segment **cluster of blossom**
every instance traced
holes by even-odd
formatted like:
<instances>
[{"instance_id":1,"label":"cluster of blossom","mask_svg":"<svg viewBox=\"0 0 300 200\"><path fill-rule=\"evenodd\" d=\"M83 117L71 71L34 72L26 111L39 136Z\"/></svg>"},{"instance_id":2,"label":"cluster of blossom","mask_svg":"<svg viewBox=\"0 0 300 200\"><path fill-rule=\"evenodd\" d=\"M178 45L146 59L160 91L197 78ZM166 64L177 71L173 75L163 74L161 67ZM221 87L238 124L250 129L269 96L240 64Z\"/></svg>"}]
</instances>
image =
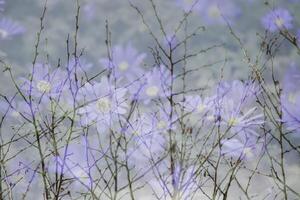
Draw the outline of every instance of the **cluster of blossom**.
<instances>
[{"instance_id":1,"label":"cluster of blossom","mask_svg":"<svg viewBox=\"0 0 300 200\"><path fill-rule=\"evenodd\" d=\"M204 126L209 127L217 126L223 134L222 139L222 154L228 157L243 160L251 159L262 151L262 144L258 128L264 123L262 114L256 105L255 101L260 92L258 86L253 82L232 81L218 83L211 97L203 97L199 95L186 95L184 101L175 102L176 106L172 107L169 102L171 94L170 88L172 79L169 69L165 65L156 66L149 71L142 67L146 54L139 54L130 44L124 47L118 45L113 49L112 59L106 58L99 60L109 73L103 76L97 81L84 78L84 70L88 69L91 65L79 60L73 60L65 67L54 68L47 64L35 64L31 78L22 78L23 82L21 89L24 96L29 97L26 102L14 100L10 105L11 115L21 121L25 119L31 121L32 115L41 123L54 113L71 117L75 114L74 119L79 127L94 127L99 135L105 136L111 131L119 132L132 138L134 144L129 152L132 164L140 163L144 167L149 158L158 157L167 149L167 134L171 131L174 135L180 124L179 110L183 109L187 113L185 118L194 127ZM88 186L93 181L89 178L93 164L87 160L85 152L86 136L80 144L69 144L67 156L62 152L55 155L48 168L49 172L60 169L63 161L66 166L65 173L78 178ZM291 120L291 116L283 115L290 127L295 128L295 121ZM97 152L97 145L88 144L88 148ZM132 111L132 106L134 102L138 104L139 109ZM286 111L290 108L286 106Z\"/></svg>"},{"instance_id":2,"label":"cluster of blossom","mask_svg":"<svg viewBox=\"0 0 300 200\"><path fill-rule=\"evenodd\" d=\"M25 28L22 25L15 21L9 18L7 18L3 16L1 16L0 23L0 39L4 40L11 39L11 37L18 35L19 35L25 32ZM1 0L0 3L0 12L4 11L5 0Z\"/></svg>"}]
</instances>

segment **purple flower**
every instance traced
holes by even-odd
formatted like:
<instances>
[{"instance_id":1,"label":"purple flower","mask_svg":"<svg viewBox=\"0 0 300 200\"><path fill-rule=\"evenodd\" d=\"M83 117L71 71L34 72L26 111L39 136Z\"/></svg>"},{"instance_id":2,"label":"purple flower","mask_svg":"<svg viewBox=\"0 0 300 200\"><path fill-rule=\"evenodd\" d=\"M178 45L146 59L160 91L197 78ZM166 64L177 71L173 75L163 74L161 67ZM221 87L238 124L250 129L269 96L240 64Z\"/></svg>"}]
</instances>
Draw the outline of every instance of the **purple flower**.
<instances>
[{"instance_id":1,"label":"purple flower","mask_svg":"<svg viewBox=\"0 0 300 200\"><path fill-rule=\"evenodd\" d=\"M202 98L198 95L194 96L187 96L185 97L185 101L181 103L185 110L189 112L198 114L202 115L206 115L211 109L213 107L213 103L214 103L212 98Z\"/></svg>"},{"instance_id":2,"label":"purple flower","mask_svg":"<svg viewBox=\"0 0 300 200\"><path fill-rule=\"evenodd\" d=\"M111 123L119 119L119 117L127 112L127 106L126 97L127 89L123 88L119 88L115 89L110 82L106 77L102 77L101 81L91 84L92 83L87 83L80 89L79 94L84 101L83 107L79 109L79 113L81 116L83 124L87 124L96 123L99 131L104 129L103 125L107 127L113 124Z\"/></svg>"},{"instance_id":3,"label":"purple flower","mask_svg":"<svg viewBox=\"0 0 300 200\"><path fill-rule=\"evenodd\" d=\"M125 132L128 136L132 138L132 141L134 141L134 145L129 156L133 156L134 163L139 163L139 165L143 165L148 162L152 158L157 158L165 151L166 145L166 141L165 134L170 130L176 130L176 122L178 118L175 112L170 120L170 106L164 104L164 108L160 108L158 111L154 112L139 114L134 114L131 120L127 124Z\"/></svg>"},{"instance_id":4,"label":"purple flower","mask_svg":"<svg viewBox=\"0 0 300 200\"><path fill-rule=\"evenodd\" d=\"M61 92L62 91L67 78L66 74L67 73L61 70L62 69L57 68L53 70L48 64L36 64L33 74L32 84L30 84L30 80L25 80L25 85L22 87L28 92L26 93L30 94L35 97L40 98L44 96L53 97L57 97Z\"/></svg>"},{"instance_id":5,"label":"purple flower","mask_svg":"<svg viewBox=\"0 0 300 200\"><path fill-rule=\"evenodd\" d=\"M217 116L220 116L221 124L232 129L230 130L235 133L242 132L246 133L257 134L255 130L259 125L264 123L263 118L263 114L260 113L257 108L254 101L258 92L258 90L254 83L243 83L240 81L233 81L231 84L227 82L220 84L217 90L217 96L215 101L216 111L215 111Z\"/></svg>"},{"instance_id":6,"label":"purple flower","mask_svg":"<svg viewBox=\"0 0 300 200\"><path fill-rule=\"evenodd\" d=\"M107 68L112 69L112 74L115 78L119 79L124 77L127 81L131 82L141 77L144 73L143 69L142 68L141 69L142 65L144 58L145 60L146 54L142 53L143 54L139 54L135 48L133 48L131 44L129 44L125 47L119 46L115 46L112 51L112 61L107 58L100 59L100 62Z\"/></svg>"},{"instance_id":7,"label":"purple flower","mask_svg":"<svg viewBox=\"0 0 300 200\"><path fill-rule=\"evenodd\" d=\"M250 81L243 82L238 80L233 80L235 81L228 82L224 82L220 83L218 87L216 92L219 100L222 99L231 99L236 106L248 107L249 106L253 105L260 91L256 84Z\"/></svg>"},{"instance_id":8,"label":"purple flower","mask_svg":"<svg viewBox=\"0 0 300 200\"><path fill-rule=\"evenodd\" d=\"M206 24L226 24L226 21L230 23L237 17L240 15L240 10L233 1L227 0L204 0L200 2L199 14L201 15L203 19Z\"/></svg>"},{"instance_id":9,"label":"purple flower","mask_svg":"<svg viewBox=\"0 0 300 200\"><path fill-rule=\"evenodd\" d=\"M9 39L13 36L19 35L25 32L25 28L19 24L19 23L7 18L4 18L0 20L0 38L3 39Z\"/></svg>"},{"instance_id":10,"label":"purple flower","mask_svg":"<svg viewBox=\"0 0 300 200\"><path fill-rule=\"evenodd\" d=\"M75 73L75 72L82 76L89 70L93 67L93 64L88 62L88 61L83 58L77 60L77 63L76 63L74 58L73 58L66 67L67 67L68 72L71 73ZM76 69L75 67L76 65Z\"/></svg>"},{"instance_id":11,"label":"purple flower","mask_svg":"<svg viewBox=\"0 0 300 200\"><path fill-rule=\"evenodd\" d=\"M94 173L93 167L95 166L96 160L100 158L101 154L99 151L97 153L93 152L93 149L88 142L88 141L82 138L83 139L79 142L69 143L66 154L65 153L65 147L60 149L57 156L55 155L49 159L49 163L47 165L47 171L51 174L62 174L66 177L70 177L72 179L69 179L77 189L84 188L83 185L90 187L93 181Z\"/></svg>"},{"instance_id":12,"label":"purple flower","mask_svg":"<svg viewBox=\"0 0 300 200\"><path fill-rule=\"evenodd\" d=\"M233 157L231 158L242 160L250 160L255 158L262 150L263 146L263 142L261 141L251 140L249 139L245 141L239 140L241 139L232 138L230 139L222 140L222 147L221 151L223 155Z\"/></svg>"},{"instance_id":13,"label":"purple flower","mask_svg":"<svg viewBox=\"0 0 300 200\"><path fill-rule=\"evenodd\" d=\"M163 134L162 135L163 131L167 129L168 123L167 121L161 121L161 124L158 124L159 119L153 119L156 117L152 114L147 113L140 115L134 114L133 118L126 124L128 124L126 128L125 132L128 136L132 138L133 143L128 151L127 156L129 159L131 165L143 169L147 169L150 163L149 163L151 159L157 159L161 156L164 151L166 147L166 140Z\"/></svg>"},{"instance_id":14,"label":"purple flower","mask_svg":"<svg viewBox=\"0 0 300 200\"><path fill-rule=\"evenodd\" d=\"M274 32L283 29L290 29L293 27L292 22L293 18L292 16L287 9L278 8L278 9L273 10L268 13L263 17L261 21L264 28L272 32Z\"/></svg>"},{"instance_id":15,"label":"purple flower","mask_svg":"<svg viewBox=\"0 0 300 200\"><path fill-rule=\"evenodd\" d=\"M169 108L160 109L158 112L151 113L147 116L151 118L149 120L151 123L151 131L154 133L164 133L170 130L176 129L175 128L175 123L177 120L178 119L175 112L172 114L172 118L170 120L170 108L169 106L165 106Z\"/></svg>"},{"instance_id":16,"label":"purple flower","mask_svg":"<svg viewBox=\"0 0 300 200\"><path fill-rule=\"evenodd\" d=\"M145 75L146 79L144 83L142 84L141 88L136 90L137 92L137 98L144 101L145 104L148 104L151 100L159 98L159 97L164 98L168 97L170 94L171 77L170 72L165 66L161 65L158 67L156 67Z\"/></svg>"},{"instance_id":17,"label":"purple flower","mask_svg":"<svg viewBox=\"0 0 300 200\"><path fill-rule=\"evenodd\" d=\"M283 89L281 98L282 110L283 114L282 119L286 126L288 130L297 131L295 132L300 132L300 91L299 87L300 81L300 71L298 67L294 65L291 65L287 71L284 78L283 83Z\"/></svg>"},{"instance_id":18,"label":"purple flower","mask_svg":"<svg viewBox=\"0 0 300 200\"><path fill-rule=\"evenodd\" d=\"M156 135L165 133L170 130L174 130L175 128L175 124L178 118L175 112L173 114L171 120L170 117L170 106L166 105L165 105L163 109L161 108L157 111L156 112L144 113L140 115L135 114L133 118L126 128L126 132L138 138L140 138L148 135L149 134L156 134Z\"/></svg>"}]
</instances>

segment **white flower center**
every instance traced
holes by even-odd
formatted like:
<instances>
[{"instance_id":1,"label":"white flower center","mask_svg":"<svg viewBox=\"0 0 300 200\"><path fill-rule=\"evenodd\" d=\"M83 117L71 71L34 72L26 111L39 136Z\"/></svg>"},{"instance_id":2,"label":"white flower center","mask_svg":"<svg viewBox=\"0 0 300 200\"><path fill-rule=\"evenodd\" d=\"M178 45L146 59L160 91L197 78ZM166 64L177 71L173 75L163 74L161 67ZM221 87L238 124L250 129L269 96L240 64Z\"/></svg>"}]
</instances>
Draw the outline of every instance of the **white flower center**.
<instances>
[{"instance_id":1,"label":"white flower center","mask_svg":"<svg viewBox=\"0 0 300 200\"><path fill-rule=\"evenodd\" d=\"M208 121L214 121L215 119L214 115L209 115L207 118Z\"/></svg>"},{"instance_id":2,"label":"white flower center","mask_svg":"<svg viewBox=\"0 0 300 200\"><path fill-rule=\"evenodd\" d=\"M157 124L157 128L161 130L162 129L166 129L167 127L167 122L163 120L160 120Z\"/></svg>"},{"instance_id":3,"label":"white flower center","mask_svg":"<svg viewBox=\"0 0 300 200\"><path fill-rule=\"evenodd\" d=\"M48 81L42 80L37 83L37 87L38 91L39 91L43 93L49 93L51 90L51 85Z\"/></svg>"},{"instance_id":4,"label":"white flower center","mask_svg":"<svg viewBox=\"0 0 300 200\"><path fill-rule=\"evenodd\" d=\"M98 110L99 111L103 113L108 113L110 112L112 107L111 102L108 98L104 97L105 98L102 98L98 100L97 99L96 106Z\"/></svg>"},{"instance_id":5,"label":"white flower center","mask_svg":"<svg viewBox=\"0 0 300 200\"><path fill-rule=\"evenodd\" d=\"M249 147L247 147L243 149L243 154L247 157L252 157L253 155L252 149Z\"/></svg>"},{"instance_id":6,"label":"white flower center","mask_svg":"<svg viewBox=\"0 0 300 200\"><path fill-rule=\"evenodd\" d=\"M228 121L228 125L231 126L235 126L239 123L239 119L234 117L230 118Z\"/></svg>"},{"instance_id":7,"label":"white flower center","mask_svg":"<svg viewBox=\"0 0 300 200\"><path fill-rule=\"evenodd\" d=\"M135 130L131 133L136 136L140 135L140 132L137 130Z\"/></svg>"},{"instance_id":8,"label":"white flower center","mask_svg":"<svg viewBox=\"0 0 300 200\"><path fill-rule=\"evenodd\" d=\"M288 101L293 104L296 104L296 100L297 100L296 94L292 93L291 92L288 96Z\"/></svg>"},{"instance_id":9,"label":"white flower center","mask_svg":"<svg viewBox=\"0 0 300 200\"><path fill-rule=\"evenodd\" d=\"M197 110L200 114L201 113L208 107L204 104L202 103L197 106Z\"/></svg>"},{"instance_id":10,"label":"white flower center","mask_svg":"<svg viewBox=\"0 0 300 200\"><path fill-rule=\"evenodd\" d=\"M213 18L219 18L221 16L221 12L217 5L211 5L208 9L208 15Z\"/></svg>"},{"instance_id":11,"label":"white flower center","mask_svg":"<svg viewBox=\"0 0 300 200\"><path fill-rule=\"evenodd\" d=\"M276 17L275 23L278 27L282 27L284 24L284 20L282 18L278 17L277 19Z\"/></svg>"},{"instance_id":12,"label":"white flower center","mask_svg":"<svg viewBox=\"0 0 300 200\"><path fill-rule=\"evenodd\" d=\"M20 117L20 113L14 110L11 115L15 118L16 118Z\"/></svg>"},{"instance_id":13,"label":"white flower center","mask_svg":"<svg viewBox=\"0 0 300 200\"><path fill-rule=\"evenodd\" d=\"M0 29L0 36L3 38L5 38L9 35L7 31L3 29Z\"/></svg>"},{"instance_id":14,"label":"white flower center","mask_svg":"<svg viewBox=\"0 0 300 200\"><path fill-rule=\"evenodd\" d=\"M129 68L129 64L125 61L121 62L118 66L118 67L121 71L125 71Z\"/></svg>"},{"instance_id":15,"label":"white flower center","mask_svg":"<svg viewBox=\"0 0 300 200\"><path fill-rule=\"evenodd\" d=\"M157 86L149 86L146 90L146 94L151 97L154 97L158 95L159 89Z\"/></svg>"}]
</instances>

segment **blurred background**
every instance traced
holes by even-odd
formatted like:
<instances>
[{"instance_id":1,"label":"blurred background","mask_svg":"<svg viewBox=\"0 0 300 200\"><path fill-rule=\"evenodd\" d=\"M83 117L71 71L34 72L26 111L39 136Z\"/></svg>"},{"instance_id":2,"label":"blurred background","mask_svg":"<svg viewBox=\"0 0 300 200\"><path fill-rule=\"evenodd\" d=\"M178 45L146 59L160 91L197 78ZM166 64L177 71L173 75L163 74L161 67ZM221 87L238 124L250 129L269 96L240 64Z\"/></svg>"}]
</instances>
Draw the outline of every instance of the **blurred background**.
<instances>
[{"instance_id":1,"label":"blurred background","mask_svg":"<svg viewBox=\"0 0 300 200\"><path fill-rule=\"evenodd\" d=\"M132 8L127 0L80 0L80 15L78 40L80 49L84 49L83 57L94 66L88 70L91 74L103 68L98 60L106 56L106 50L105 41L106 37L105 24L107 19L112 36L111 40L112 46L132 44L139 52L148 54L145 65L151 66L153 62L149 47L155 46L154 40L150 35L137 12ZM206 48L214 45L223 44L222 46L189 60L188 66L196 67L226 59L226 63L222 62L211 66L190 79L198 82L210 80L214 82L220 75L221 67L224 67L224 79L242 79L248 76L248 67L243 59L243 54L237 42L233 37L225 23L219 20L213 20L213 13L203 14L203 11L193 11L190 16L188 22L188 31L191 32L200 26L205 26L205 31L199 30L197 36L193 37L188 44L188 48L191 52ZM17 76L26 74L32 61L37 32L39 28L41 12L44 4L44 0L7 0L2 6L1 18L10 19L15 25L23 28L24 32L5 38L0 38L0 57L11 64ZM254 58L259 54L261 38L265 35L261 21L262 17L275 8L283 8L289 10L293 18L293 27L290 31L296 33L300 28L299 15L300 2L293 0L264 1L260 0L226 0L223 5L231 5L224 8L233 29L245 45L251 57ZM45 61L49 55L49 62L55 66L61 59L61 66L66 60L66 41L69 34L71 44L75 29L76 0L49 0L45 20L45 28L41 40L39 63ZM183 16L186 5L190 5L192 1L184 0L156 0L155 2L160 17L167 33L171 35ZM277 55L275 65L280 74L291 62L299 63L299 56L296 49L283 39L280 50ZM163 36L155 19L153 10L148 0L131 0L132 4L138 6L144 16L146 21L154 31L157 37L163 41ZM9 90L6 85L0 84L1 91ZM5 75L1 74L1 84L6 82ZM178 33L178 41L184 38L184 34Z\"/></svg>"}]
</instances>

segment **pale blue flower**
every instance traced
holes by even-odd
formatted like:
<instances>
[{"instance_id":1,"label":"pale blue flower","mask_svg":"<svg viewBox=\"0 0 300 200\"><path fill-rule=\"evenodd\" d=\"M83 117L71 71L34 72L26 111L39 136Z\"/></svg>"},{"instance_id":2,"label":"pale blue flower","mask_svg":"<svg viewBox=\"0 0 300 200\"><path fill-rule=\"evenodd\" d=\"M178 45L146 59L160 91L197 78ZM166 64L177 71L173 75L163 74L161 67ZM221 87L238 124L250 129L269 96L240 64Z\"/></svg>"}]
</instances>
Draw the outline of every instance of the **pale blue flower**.
<instances>
[{"instance_id":1,"label":"pale blue flower","mask_svg":"<svg viewBox=\"0 0 300 200\"><path fill-rule=\"evenodd\" d=\"M7 18L2 18L0 21L0 39L4 39L3 40L7 39L11 39L11 37L22 34L25 32L25 28L21 25L19 23Z\"/></svg>"},{"instance_id":2,"label":"pale blue flower","mask_svg":"<svg viewBox=\"0 0 300 200\"><path fill-rule=\"evenodd\" d=\"M142 53L140 53L130 44L124 47L122 46L115 46L112 50L112 61L107 58L100 59L101 64L105 67L112 70L112 76L113 76L118 79L123 78L130 82L134 81L141 77L144 73L144 71L142 67L146 54Z\"/></svg>"},{"instance_id":3,"label":"pale blue flower","mask_svg":"<svg viewBox=\"0 0 300 200\"><path fill-rule=\"evenodd\" d=\"M246 133L257 134L256 130L260 125L264 123L263 114L259 110L255 103L255 98L256 100L258 94L258 90L254 83L249 82L243 83L240 81L234 81L230 83L226 82L219 85L217 89L217 96L215 101L216 111L216 116L219 116L219 122L226 127L231 128L231 131L235 133Z\"/></svg>"},{"instance_id":4,"label":"pale blue flower","mask_svg":"<svg viewBox=\"0 0 300 200\"><path fill-rule=\"evenodd\" d=\"M272 32L273 32L284 29L290 29L294 26L292 24L293 18L289 11L287 9L279 8L274 10L273 10L266 14L261 20L262 24L264 27L266 29Z\"/></svg>"},{"instance_id":5,"label":"pale blue flower","mask_svg":"<svg viewBox=\"0 0 300 200\"><path fill-rule=\"evenodd\" d=\"M105 130L105 127L112 125L112 123L119 119L120 116L124 115L127 111L127 107L128 107L127 103L126 98L127 89L123 88L119 88L115 89L107 77L102 77L100 82L91 83L87 83L80 89L79 94L80 98L84 101L82 108L79 109L79 113L81 117L84 124L96 123L99 131Z\"/></svg>"},{"instance_id":6,"label":"pale blue flower","mask_svg":"<svg viewBox=\"0 0 300 200\"><path fill-rule=\"evenodd\" d=\"M157 67L154 67L152 71L146 73L145 78L145 80L141 87L137 89L137 98L144 101L145 104L147 104L152 100L160 98L165 98L169 96L170 96L171 76L170 71L163 65L161 65Z\"/></svg>"},{"instance_id":7,"label":"pale blue flower","mask_svg":"<svg viewBox=\"0 0 300 200\"><path fill-rule=\"evenodd\" d=\"M220 24L233 23L235 19L239 16L241 12L239 7L238 7L234 1L228 0L201 0L200 3L199 13L205 23L209 25L212 24Z\"/></svg>"},{"instance_id":8,"label":"pale blue flower","mask_svg":"<svg viewBox=\"0 0 300 200\"><path fill-rule=\"evenodd\" d=\"M30 83L30 79L25 79L25 84L23 87L28 93L34 97L40 98L44 96L49 97L55 97L59 96L65 84L67 77L67 73L64 71L58 68L53 69L50 65L46 64L36 64L34 68L33 74L32 83Z\"/></svg>"},{"instance_id":9,"label":"pale blue flower","mask_svg":"<svg viewBox=\"0 0 300 200\"><path fill-rule=\"evenodd\" d=\"M262 152L263 148L263 143L264 142L251 139L253 140L248 140L244 141L239 139L233 138L229 139L226 139L221 141L222 145L221 149L221 153L226 156L231 157L235 159L244 160L250 160L255 158Z\"/></svg>"}]
</instances>

